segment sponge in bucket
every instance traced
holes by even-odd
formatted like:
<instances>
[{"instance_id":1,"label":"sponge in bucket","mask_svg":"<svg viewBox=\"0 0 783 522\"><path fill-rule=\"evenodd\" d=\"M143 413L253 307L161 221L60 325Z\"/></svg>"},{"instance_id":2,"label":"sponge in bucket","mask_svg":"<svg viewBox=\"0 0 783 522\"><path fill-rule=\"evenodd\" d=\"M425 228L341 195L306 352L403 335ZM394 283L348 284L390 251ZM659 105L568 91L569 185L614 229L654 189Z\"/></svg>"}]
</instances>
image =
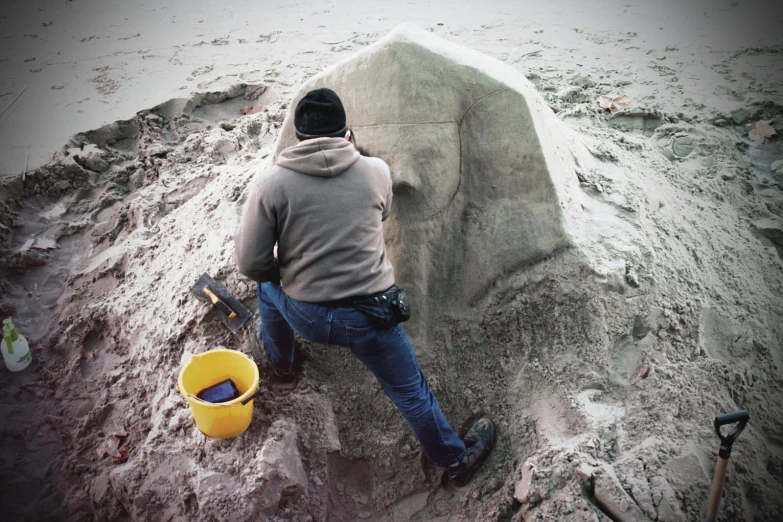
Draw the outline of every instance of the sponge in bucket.
<instances>
[{"instance_id":1,"label":"sponge in bucket","mask_svg":"<svg viewBox=\"0 0 783 522\"><path fill-rule=\"evenodd\" d=\"M200 399L212 403L223 403L235 399L240 396L240 394L235 384L230 378L219 383L209 387L199 392L196 396Z\"/></svg>"}]
</instances>

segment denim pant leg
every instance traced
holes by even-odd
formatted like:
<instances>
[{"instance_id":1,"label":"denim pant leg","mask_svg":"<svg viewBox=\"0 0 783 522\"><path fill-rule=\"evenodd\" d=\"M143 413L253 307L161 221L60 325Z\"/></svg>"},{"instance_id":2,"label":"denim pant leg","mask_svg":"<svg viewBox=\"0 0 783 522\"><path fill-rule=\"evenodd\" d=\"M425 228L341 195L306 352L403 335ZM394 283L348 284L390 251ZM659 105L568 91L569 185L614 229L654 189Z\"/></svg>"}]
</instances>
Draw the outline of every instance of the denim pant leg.
<instances>
[{"instance_id":1,"label":"denim pant leg","mask_svg":"<svg viewBox=\"0 0 783 522\"><path fill-rule=\"evenodd\" d=\"M295 331L302 336L306 336L312 326L312 320L303 316L288 306L287 297L280 286L273 283L262 283L257 285L258 302L264 351L271 361L282 368L289 368L294 364L295 350Z\"/></svg>"},{"instance_id":2,"label":"denim pant leg","mask_svg":"<svg viewBox=\"0 0 783 522\"><path fill-rule=\"evenodd\" d=\"M279 285L271 283L258 284L259 312L261 317L264 350L273 362L286 367L294 362L294 332L305 338L315 342L345 346L374 374L385 392L407 420L429 458L439 466L448 467L459 463L466 450L464 444L446 420L437 401L420 369L410 342L400 324L392 329L380 329L373 325L362 312L350 308L328 308L316 304L299 302L287 296Z\"/></svg>"},{"instance_id":3,"label":"denim pant leg","mask_svg":"<svg viewBox=\"0 0 783 522\"><path fill-rule=\"evenodd\" d=\"M430 459L442 468L458 464L466 451L465 445L447 421L419 366L410 341L401 326L397 325L394 329L380 329L373 326L362 328L346 327L348 345L354 354L376 377L382 388L406 419Z\"/></svg>"}]
</instances>

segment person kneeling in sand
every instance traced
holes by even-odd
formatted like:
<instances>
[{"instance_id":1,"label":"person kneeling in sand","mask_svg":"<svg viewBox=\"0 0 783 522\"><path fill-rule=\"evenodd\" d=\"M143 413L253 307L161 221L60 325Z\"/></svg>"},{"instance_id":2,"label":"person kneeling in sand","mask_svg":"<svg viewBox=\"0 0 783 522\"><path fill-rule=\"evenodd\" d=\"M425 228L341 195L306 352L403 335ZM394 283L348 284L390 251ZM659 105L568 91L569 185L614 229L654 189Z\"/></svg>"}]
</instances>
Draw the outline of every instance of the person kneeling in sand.
<instances>
[{"instance_id":1,"label":"person kneeling in sand","mask_svg":"<svg viewBox=\"0 0 783 522\"><path fill-rule=\"evenodd\" d=\"M259 330L265 352L277 380L288 381L295 379L295 333L313 342L347 347L372 373L410 425L429 458L446 471L456 485L466 484L492 451L495 441L495 425L489 418L478 419L462 441L445 418L421 370L410 341L398 321L405 319L406 297L394 283L393 269L385 251L382 223L391 213L392 183L389 166L382 159L362 156L350 140L344 108L337 94L329 89L316 89L302 98L295 108L295 130L299 143L282 151L275 165L255 177L235 241L235 257L239 272L256 281L261 324Z\"/></svg>"}]
</instances>

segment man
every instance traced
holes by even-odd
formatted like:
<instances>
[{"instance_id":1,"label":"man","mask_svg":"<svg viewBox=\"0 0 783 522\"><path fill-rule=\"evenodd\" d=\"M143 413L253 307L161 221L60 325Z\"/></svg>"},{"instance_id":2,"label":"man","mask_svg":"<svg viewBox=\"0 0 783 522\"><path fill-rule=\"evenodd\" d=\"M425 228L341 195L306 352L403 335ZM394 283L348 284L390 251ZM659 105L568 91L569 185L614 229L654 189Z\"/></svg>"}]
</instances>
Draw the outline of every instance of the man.
<instances>
[{"instance_id":1,"label":"man","mask_svg":"<svg viewBox=\"0 0 783 522\"><path fill-rule=\"evenodd\" d=\"M294 380L295 333L313 342L347 347L376 377L381 386L407 420L431 461L446 469L454 484L465 485L490 454L495 442L495 424L488 418L478 420L462 441L445 418L419 366L409 339L399 324L392 327L379 326L369 315L356 309L357 301L375 297L378 303L395 288L392 267L386 254L381 224L391 211L392 183L389 167L382 159L362 156L350 140L344 108L337 94L328 88L310 91L295 107L295 129L299 143L281 152L276 164L255 179L236 238L235 258L240 272L259 283L257 288L263 347L277 380Z\"/></svg>"}]
</instances>

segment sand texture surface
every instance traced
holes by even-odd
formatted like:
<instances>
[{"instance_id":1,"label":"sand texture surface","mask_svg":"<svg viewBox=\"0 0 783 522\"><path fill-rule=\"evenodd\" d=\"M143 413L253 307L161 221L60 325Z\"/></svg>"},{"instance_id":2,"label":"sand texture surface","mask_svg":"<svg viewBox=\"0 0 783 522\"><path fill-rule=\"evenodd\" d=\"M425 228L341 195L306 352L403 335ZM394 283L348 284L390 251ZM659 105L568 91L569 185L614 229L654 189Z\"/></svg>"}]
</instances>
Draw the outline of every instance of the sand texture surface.
<instances>
[{"instance_id":1,"label":"sand texture surface","mask_svg":"<svg viewBox=\"0 0 783 522\"><path fill-rule=\"evenodd\" d=\"M757 1L714 4L605 2L600 9L577 2L487 3L258 5L170 1L136 5L74 1L48 5L13 3L4 15L0 87L0 315L12 317L33 348L34 363L21 374L5 373L0 386L0 503L10 520L225 521L692 521L703 517L719 445L711 422L717 414L747 408L752 419L733 449L720 521L783 520L783 168L783 111L780 8ZM175 381L188 357L220 346L263 358L251 323L234 336L211 309L188 294L193 281L207 271L254 311L254 285L235 271L232 245L248 183L291 139L290 106L304 90L317 84L340 89L360 146L392 164L396 205L384 231L399 279L410 288L416 318L409 325L421 363L448 419L463 430L476 415L489 414L499 423L498 447L470 485L455 489L423 455L411 431L371 376L346 350L303 342L302 380L283 390L264 381L249 430L235 439L213 440L199 432Z\"/></svg>"}]
</instances>

